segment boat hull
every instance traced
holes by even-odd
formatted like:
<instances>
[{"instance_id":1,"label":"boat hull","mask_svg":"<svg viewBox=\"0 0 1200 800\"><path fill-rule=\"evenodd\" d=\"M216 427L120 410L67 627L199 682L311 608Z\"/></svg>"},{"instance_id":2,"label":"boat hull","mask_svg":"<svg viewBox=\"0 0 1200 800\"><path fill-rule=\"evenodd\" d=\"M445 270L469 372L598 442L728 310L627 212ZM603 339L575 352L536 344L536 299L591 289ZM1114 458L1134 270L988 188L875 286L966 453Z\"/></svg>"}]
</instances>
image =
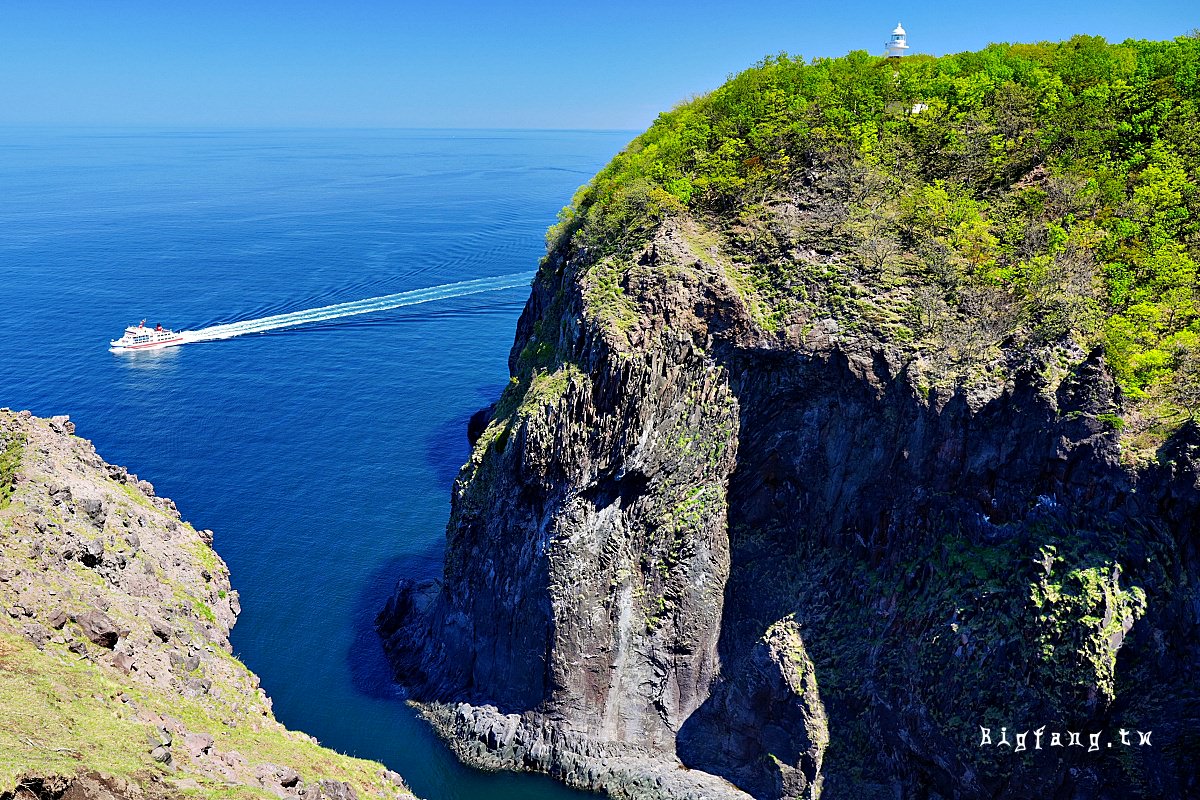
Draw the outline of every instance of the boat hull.
<instances>
[{"instance_id":1,"label":"boat hull","mask_svg":"<svg viewBox=\"0 0 1200 800\"><path fill-rule=\"evenodd\" d=\"M120 344L116 342L110 342L110 352L117 353L123 353L138 352L168 348L184 344L186 342L181 336L173 339L163 341L129 345Z\"/></svg>"}]
</instances>

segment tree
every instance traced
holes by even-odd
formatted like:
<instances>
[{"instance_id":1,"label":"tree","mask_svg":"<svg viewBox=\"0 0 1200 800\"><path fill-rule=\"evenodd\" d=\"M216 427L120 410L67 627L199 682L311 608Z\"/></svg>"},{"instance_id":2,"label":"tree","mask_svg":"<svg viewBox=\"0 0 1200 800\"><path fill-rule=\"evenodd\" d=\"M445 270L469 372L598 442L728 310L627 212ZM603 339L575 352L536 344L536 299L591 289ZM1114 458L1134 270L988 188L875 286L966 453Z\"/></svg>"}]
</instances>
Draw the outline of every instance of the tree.
<instances>
[{"instance_id":1,"label":"tree","mask_svg":"<svg viewBox=\"0 0 1200 800\"><path fill-rule=\"evenodd\" d=\"M1191 421L1195 421L1200 413L1200 354L1193 348L1181 348L1176 351L1176 369L1174 380L1167 384L1167 395L1169 400L1181 408Z\"/></svg>"}]
</instances>

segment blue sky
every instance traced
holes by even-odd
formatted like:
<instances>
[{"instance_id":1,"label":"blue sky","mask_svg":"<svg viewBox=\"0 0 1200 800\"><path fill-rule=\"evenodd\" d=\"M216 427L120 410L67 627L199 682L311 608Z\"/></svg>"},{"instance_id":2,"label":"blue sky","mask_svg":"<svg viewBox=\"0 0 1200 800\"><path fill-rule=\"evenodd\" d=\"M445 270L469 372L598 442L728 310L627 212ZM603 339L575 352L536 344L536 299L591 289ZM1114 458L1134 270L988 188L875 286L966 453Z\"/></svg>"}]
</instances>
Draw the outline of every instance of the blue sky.
<instances>
[{"instance_id":1,"label":"blue sky","mask_svg":"<svg viewBox=\"0 0 1200 800\"><path fill-rule=\"evenodd\" d=\"M0 0L0 124L207 126L644 128L659 111L720 84L728 76L772 52L835 57L855 48L877 52L898 19L907 27L913 51L939 54L979 48L993 41L1057 40L1082 32L1114 39L1175 37L1200 26L1200 7L1194 2L986 2L887 3L852 0L735 2L518 0L508 2L332 0L144 0Z\"/></svg>"}]
</instances>

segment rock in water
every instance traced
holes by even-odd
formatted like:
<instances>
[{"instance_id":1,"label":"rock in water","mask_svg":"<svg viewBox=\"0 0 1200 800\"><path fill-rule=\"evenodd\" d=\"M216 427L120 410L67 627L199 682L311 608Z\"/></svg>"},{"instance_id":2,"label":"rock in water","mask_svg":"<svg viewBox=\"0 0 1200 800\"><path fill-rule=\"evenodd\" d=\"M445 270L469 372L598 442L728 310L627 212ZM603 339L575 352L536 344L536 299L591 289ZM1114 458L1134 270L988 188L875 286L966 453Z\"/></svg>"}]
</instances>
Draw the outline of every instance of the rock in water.
<instances>
[{"instance_id":1,"label":"rock in water","mask_svg":"<svg viewBox=\"0 0 1200 800\"><path fill-rule=\"evenodd\" d=\"M469 419L467 430L467 436L469 444L473 447L478 439L490 423L494 415L496 408L496 403L491 404L474 412Z\"/></svg>"}]
</instances>

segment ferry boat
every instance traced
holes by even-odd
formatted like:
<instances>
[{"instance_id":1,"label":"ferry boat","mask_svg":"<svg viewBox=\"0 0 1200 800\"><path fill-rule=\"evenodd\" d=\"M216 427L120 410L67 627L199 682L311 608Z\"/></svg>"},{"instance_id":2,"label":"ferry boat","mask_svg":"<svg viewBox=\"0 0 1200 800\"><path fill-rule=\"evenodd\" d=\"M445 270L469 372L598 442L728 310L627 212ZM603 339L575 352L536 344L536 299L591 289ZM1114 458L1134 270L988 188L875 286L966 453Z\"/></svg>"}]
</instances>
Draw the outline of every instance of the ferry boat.
<instances>
[{"instance_id":1,"label":"ferry boat","mask_svg":"<svg viewBox=\"0 0 1200 800\"><path fill-rule=\"evenodd\" d=\"M147 328L143 319L138 325L126 327L123 337L117 340L110 341L110 351L114 353L156 349L180 345L185 342L182 333L163 328L160 323L153 328Z\"/></svg>"}]
</instances>

